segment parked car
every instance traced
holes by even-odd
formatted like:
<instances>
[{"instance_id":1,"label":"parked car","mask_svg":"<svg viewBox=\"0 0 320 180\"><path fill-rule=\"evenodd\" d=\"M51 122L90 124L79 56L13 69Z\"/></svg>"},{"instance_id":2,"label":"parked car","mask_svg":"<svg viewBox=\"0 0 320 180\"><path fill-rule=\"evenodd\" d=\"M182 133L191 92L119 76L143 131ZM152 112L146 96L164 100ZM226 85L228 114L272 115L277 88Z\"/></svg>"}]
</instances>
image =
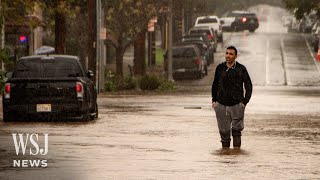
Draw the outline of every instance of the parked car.
<instances>
[{"instance_id":1,"label":"parked car","mask_svg":"<svg viewBox=\"0 0 320 180\"><path fill-rule=\"evenodd\" d=\"M97 94L93 81L91 79L93 76L93 72L85 70L78 57L65 55L37 55L31 56L23 57L17 61L16 67L13 72L7 72L6 74L7 80L5 84L2 100L3 100L3 121L13 121L18 119L21 117L28 117L33 116L46 119L58 117L81 119L81 120L94 119L98 117Z\"/></svg>"},{"instance_id":2,"label":"parked car","mask_svg":"<svg viewBox=\"0 0 320 180\"><path fill-rule=\"evenodd\" d=\"M250 12L246 11L233 11L228 13L223 17L220 19L224 22L222 26L223 30L239 31L244 30L249 30L250 32L254 32L259 26L259 21L255 13Z\"/></svg>"},{"instance_id":3,"label":"parked car","mask_svg":"<svg viewBox=\"0 0 320 180\"><path fill-rule=\"evenodd\" d=\"M311 14L311 15L304 16L299 22L298 28L298 32L301 32L306 33L311 32L312 28L316 21L316 19L315 15Z\"/></svg>"},{"instance_id":4,"label":"parked car","mask_svg":"<svg viewBox=\"0 0 320 180\"><path fill-rule=\"evenodd\" d=\"M199 27L194 27L189 30L188 33L188 34L192 35L193 34L203 34L203 33L207 34L208 38L210 42L213 46L217 46L217 35L211 27L207 26L197 26Z\"/></svg>"},{"instance_id":5,"label":"parked car","mask_svg":"<svg viewBox=\"0 0 320 180\"><path fill-rule=\"evenodd\" d=\"M208 49L208 53L209 53L207 57L210 59L207 59L208 64L211 64L214 60L214 52L216 52L217 46L217 44L211 44L206 34L204 33L201 34L191 34L183 36L181 42L185 43L187 42L191 43L196 42L200 42L198 41L205 43Z\"/></svg>"},{"instance_id":6,"label":"parked car","mask_svg":"<svg viewBox=\"0 0 320 180\"><path fill-rule=\"evenodd\" d=\"M195 24L195 27L202 26L208 26L212 28L217 35L218 36L217 38L218 42L223 42L223 33L221 24L220 19L216 16L200 16L202 17L197 17Z\"/></svg>"},{"instance_id":7,"label":"parked car","mask_svg":"<svg viewBox=\"0 0 320 180\"><path fill-rule=\"evenodd\" d=\"M214 55L211 53L209 48L203 41L199 40L188 40L186 41L177 43L177 45L181 46L184 45L196 45L199 49L201 53L201 55L205 56L208 66L209 65L214 62Z\"/></svg>"},{"instance_id":8,"label":"parked car","mask_svg":"<svg viewBox=\"0 0 320 180\"><path fill-rule=\"evenodd\" d=\"M293 18L291 22L288 26L288 29L287 27L288 32L298 32L299 28L299 25L300 21L295 18Z\"/></svg>"},{"instance_id":9,"label":"parked car","mask_svg":"<svg viewBox=\"0 0 320 180\"><path fill-rule=\"evenodd\" d=\"M311 30L311 44L313 48L313 49L316 53L318 51L318 47L320 35L320 20L317 20Z\"/></svg>"},{"instance_id":10,"label":"parked car","mask_svg":"<svg viewBox=\"0 0 320 180\"><path fill-rule=\"evenodd\" d=\"M201 78L206 75L207 75L208 71L207 67L207 63L204 56L202 55L200 51L196 45L180 45L172 47L172 66L173 76L175 79L183 77L184 78L189 76L197 78ZM165 69L167 72L167 54L166 52L165 59Z\"/></svg>"},{"instance_id":11,"label":"parked car","mask_svg":"<svg viewBox=\"0 0 320 180\"><path fill-rule=\"evenodd\" d=\"M284 27L288 27L291 23L293 19L293 17L288 15L289 16L283 16L282 21L282 23Z\"/></svg>"},{"instance_id":12,"label":"parked car","mask_svg":"<svg viewBox=\"0 0 320 180\"><path fill-rule=\"evenodd\" d=\"M318 20L320 19L316 20L311 30L311 33L312 35L315 34L315 33L317 29L320 25L320 20Z\"/></svg>"},{"instance_id":13,"label":"parked car","mask_svg":"<svg viewBox=\"0 0 320 180\"><path fill-rule=\"evenodd\" d=\"M318 26L314 34L312 34L312 38L311 43L313 47L313 49L316 53L318 51L319 47L320 32L320 26Z\"/></svg>"}]
</instances>

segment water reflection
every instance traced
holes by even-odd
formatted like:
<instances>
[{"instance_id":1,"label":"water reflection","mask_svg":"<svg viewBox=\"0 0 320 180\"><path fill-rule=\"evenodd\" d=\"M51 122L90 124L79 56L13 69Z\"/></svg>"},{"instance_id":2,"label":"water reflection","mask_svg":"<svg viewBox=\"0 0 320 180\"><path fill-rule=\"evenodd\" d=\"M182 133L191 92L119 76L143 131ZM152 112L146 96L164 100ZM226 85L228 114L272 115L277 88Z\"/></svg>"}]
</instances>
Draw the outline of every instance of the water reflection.
<instances>
[{"instance_id":1,"label":"water reflection","mask_svg":"<svg viewBox=\"0 0 320 180\"><path fill-rule=\"evenodd\" d=\"M245 150L241 149L236 149L230 148L228 149L223 148L216 150L211 153L213 155L220 155L218 156L223 155L249 155L249 152Z\"/></svg>"}]
</instances>

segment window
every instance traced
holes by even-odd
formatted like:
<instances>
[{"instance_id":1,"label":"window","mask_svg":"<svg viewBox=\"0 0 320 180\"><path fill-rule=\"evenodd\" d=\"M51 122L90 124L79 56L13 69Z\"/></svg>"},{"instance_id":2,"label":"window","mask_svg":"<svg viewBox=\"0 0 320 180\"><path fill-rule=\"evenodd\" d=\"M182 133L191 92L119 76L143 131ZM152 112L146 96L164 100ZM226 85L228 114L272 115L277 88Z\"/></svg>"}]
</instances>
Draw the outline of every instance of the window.
<instances>
[{"instance_id":1,"label":"window","mask_svg":"<svg viewBox=\"0 0 320 180\"><path fill-rule=\"evenodd\" d=\"M202 24L213 23L217 23L218 22L216 18L206 18L204 19L200 19L198 20L198 24Z\"/></svg>"},{"instance_id":2,"label":"window","mask_svg":"<svg viewBox=\"0 0 320 180\"><path fill-rule=\"evenodd\" d=\"M37 59L25 59L21 60L17 63L17 67L15 73L14 71L13 77L19 78L50 77L82 77L83 75L79 66L75 61L58 59L58 60L54 59L44 60L39 58Z\"/></svg>"}]
</instances>

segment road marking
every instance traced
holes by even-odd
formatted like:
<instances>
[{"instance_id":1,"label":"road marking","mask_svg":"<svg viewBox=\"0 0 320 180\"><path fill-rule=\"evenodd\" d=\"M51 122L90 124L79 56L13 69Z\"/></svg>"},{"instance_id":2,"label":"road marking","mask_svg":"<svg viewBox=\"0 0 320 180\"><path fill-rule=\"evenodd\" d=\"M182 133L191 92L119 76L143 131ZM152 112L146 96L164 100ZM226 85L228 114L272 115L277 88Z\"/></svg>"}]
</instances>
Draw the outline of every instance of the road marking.
<instances>
[{"instance_id":1,"label":"road marking","mask_svg":"<svg viewBox=\"0 0 320 180\"><path fill-rule=\"evenodd\" d=\"M192 106L188 106L190 107L184 107L184 109L202 109L202 107Z\"/></svg>"},{"instance_id":2,"label":"road marking","mask_svg":"<svg viewBox=\"0 0 320 180\"><path fill-rule=\"evenodd\" d=\"M270 33L270 22L267 18L267 32Z\"/></svg>"},{"instance_id":3,"label":"road marking","mask_svg":"<svg viewBox=\"0 0 320 180\"><path fill-rule=\"evenodd\" d=\"M267 43L266 47L267 45L266 58L266 85L269 85L270 83L270 76L269 78L270 68L269 66L270 62L270 57L269 53L270 55L270 49L269 51L270 47L270 43L269 39L267 39Z\"/></svg>"},{"instance_id":4,"label":"road marking","mask_svg":"<svg viewBox=\"0 0 320 180\"><path fill-rule=\"evenodd\" d=\"M288 74L286 70L287 68L287 58L285 57L284 46L283 38L282 37L280 41L281 41L280 45L281 43L280 49L281 47L281 53L283 66L284 72L284 85L288 85Z\"/></svg>"},{"instance_id":5,"label":"road marking","mask_svg":"<svg viewBox=\"0 0 320 180\"><path fill-rule=\"evenodd\" d=\"M317 62L316 58L313 53L311 48L305 36L304 37L305 41L308 48L310 54L317 68L317 69L319 72L320 74L320 63Z\"/></svg>"}]
</instances>

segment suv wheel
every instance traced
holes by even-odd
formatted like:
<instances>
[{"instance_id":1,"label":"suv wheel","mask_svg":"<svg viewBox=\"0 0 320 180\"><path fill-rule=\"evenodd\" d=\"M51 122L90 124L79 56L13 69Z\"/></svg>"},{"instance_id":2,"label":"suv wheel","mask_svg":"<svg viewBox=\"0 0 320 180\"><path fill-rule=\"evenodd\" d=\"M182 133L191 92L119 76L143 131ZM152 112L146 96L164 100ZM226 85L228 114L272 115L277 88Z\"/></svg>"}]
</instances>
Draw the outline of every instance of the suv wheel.
<instances>
[{"instance_id":1,"label":"suv wheel","mask_svg":"<svg viewBox=\"0 0 320 180\"><path fill-rule=\"evenodd\" d=\"M313 49L315 53L316 52L318 51L318 43L316 43L313 48L315 49Z\"/></svg>"},{"instance_id":2,"label":"suv wheel","mask_svg":"<svg viewBox=\"0 0 320 180\"><path fill-rule=\"evenodd\" d=\"M236 25L234 24L232 24L231 27L232 31L236 32L237 30L238 32L238 29Z\"/></svg>"},{"instance_id":3,"label":"suv wheel","mask_svg":"<svg viewBox=\"0 0 320 180\"><path fill-rule=\"evenodd\" d=\"M3 121L6 122L11 122L15 120L15 115L11 113L7 112L3 112Z\"/></svg>"},{"instance_id":4,"label":"suv wheel","mask_svg":"<svg viewBox=\"0 0 320 180\"><path fill-rule=\"evenodd\" d=\"M98 119L98 107L97 102L95 106L95 110L94 114L93 119Z\"/></svg>"},{"instance_id":5,"label":"suv wheel","mask_svg":"<svg viewBox=\"0 0 320 180\"><path fill-rule=\"evenodd\" d=\"M206 64L205 69L205 74L203 75L207 76L208 74L208 68Z\"/></svg>"}]
</instances>

